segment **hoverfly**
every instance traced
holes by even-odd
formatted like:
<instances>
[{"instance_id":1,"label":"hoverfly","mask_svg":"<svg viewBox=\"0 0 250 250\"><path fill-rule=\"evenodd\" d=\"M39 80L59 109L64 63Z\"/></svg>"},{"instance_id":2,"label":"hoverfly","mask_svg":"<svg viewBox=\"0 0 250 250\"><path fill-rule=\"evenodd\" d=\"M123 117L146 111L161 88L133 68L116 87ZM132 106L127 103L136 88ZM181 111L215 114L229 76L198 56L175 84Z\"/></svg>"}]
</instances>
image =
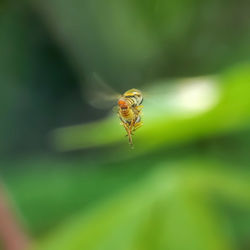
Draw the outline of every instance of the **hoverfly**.
<instances>
[{"instance_id":1,"label":"hoverfly","mask_svg":"<svg viewBox=\"0 0 250 250\"><path fill-rule=\"evenodd\" d=\"M134 131L143 125L142 121L141 120L141 115L143 106L141 105L143 101L143 97L141 92L137 89L131 89L127 91L118 99L118 104L119 108L118 115L121 121L121 124L125 129L126 130L130 145L133 146L132 136Z\"/></svg>"},{"instance_id":2,"label":"hoverfly","mask_svg":"<svg viewBox=\"0 0 250 250\"><path fill-rule=\"evenodd\" d=\"M142 94L140 90L134 88L127 91L123 94L117 94L110 86L103 82L97 74L94 74L95 82L96 84L92 85L92 88L88 94L88 99L90 104L95 107L100 108L106 108L112 104L117 111L117 114L121 122L120 124L123 126L126 131L126 136L128 136L129 144L133 147L132 135L137 129L143 125L141 119L142 115L142 111L143 105L142 107L143 98ZM114 104L114 100L116 100L116 107Z\"/></svg>"}]
</instances>

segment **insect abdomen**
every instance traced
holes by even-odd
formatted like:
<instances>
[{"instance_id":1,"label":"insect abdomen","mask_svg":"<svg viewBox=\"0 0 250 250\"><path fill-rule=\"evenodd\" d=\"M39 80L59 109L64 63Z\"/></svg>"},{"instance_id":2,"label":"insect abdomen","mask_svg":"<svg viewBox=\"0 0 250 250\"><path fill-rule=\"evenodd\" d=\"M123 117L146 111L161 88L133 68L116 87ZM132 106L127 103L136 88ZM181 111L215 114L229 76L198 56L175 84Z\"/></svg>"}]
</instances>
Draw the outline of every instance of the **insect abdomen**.
<instances>
[{"instance_id":1,"label":"insect abdomen","mask_svg":"<svg viewBox=\"0 0 250 250\"><path fill-rule=\"evenodd\" d=\"M134 115L131 109L127 108L128 109L122 109L121 108L120 113L123 119L129 121L133 119Z\"/></svg>"},{"instance_id":2,"label":"insect abdomen","mask_svg":"<svg viewBox=\"0 0 250 250\"><path fill-rule=\"evenodd\" d=\"M121 110L121 113L124 118L127 118L131 116L131 113L129 109L125 109Z\"/></svg>"}]
</instances>

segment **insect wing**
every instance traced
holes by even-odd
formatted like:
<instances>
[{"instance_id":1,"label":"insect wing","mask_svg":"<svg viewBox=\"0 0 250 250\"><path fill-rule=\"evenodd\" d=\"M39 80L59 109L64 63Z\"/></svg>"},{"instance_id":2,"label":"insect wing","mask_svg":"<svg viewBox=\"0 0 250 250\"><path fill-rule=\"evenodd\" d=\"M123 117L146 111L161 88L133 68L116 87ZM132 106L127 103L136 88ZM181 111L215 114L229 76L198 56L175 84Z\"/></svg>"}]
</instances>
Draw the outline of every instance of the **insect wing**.
<instances>
[{"instance_id":1,"label":"insect wing","mask_svg":"<svg viewBox=\"0 0 250 250\"><path fill-rule=\"evenodd\" d=\"M90 105L98 109L109 109L115 106L117 101L120 97L121 95L117 92L110 86L102 80L102 79L97 73L93 73L91 77L90 78L89 83L85 92L86 99Z\"/></svg>"}]
</instances>

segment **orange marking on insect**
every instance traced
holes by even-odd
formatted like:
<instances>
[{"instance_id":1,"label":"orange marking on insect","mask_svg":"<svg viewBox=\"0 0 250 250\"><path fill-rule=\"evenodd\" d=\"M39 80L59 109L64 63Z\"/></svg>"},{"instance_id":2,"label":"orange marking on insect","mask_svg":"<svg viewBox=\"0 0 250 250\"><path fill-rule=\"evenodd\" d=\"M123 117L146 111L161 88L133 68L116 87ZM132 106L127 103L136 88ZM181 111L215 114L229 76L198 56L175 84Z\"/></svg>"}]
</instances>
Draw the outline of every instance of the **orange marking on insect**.
<instances>
[{"instance_id":1,"label":"orange marking on insect","mask_svg":"<svg viewBox=\"0 0 250 250\"><path fill-rule=\"evenodd\" d=\"M126 101L121 99L119 99L118 102L119 107L122 109L124 109L128 107L128 105Z\"/></svg>"}]
</instances>

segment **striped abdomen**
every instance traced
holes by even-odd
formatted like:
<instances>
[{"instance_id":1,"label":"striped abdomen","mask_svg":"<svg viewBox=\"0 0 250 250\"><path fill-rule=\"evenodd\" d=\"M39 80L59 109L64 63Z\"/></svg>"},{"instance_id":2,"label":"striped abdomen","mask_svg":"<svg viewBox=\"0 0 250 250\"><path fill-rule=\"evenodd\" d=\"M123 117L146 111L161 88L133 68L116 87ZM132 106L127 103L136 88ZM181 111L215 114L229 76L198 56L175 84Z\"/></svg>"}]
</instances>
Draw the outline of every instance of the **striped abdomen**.
<instances>
[{"instance_id":1,"label":"striped abdomen","mask_svg":"<svg viewBox=\"0 0 250 250\"><path fill-rule=\"evenodd\" d=\"M138 106L139 105L135 97L133 97L125 96L124 98L129 106L132 107Z\"/></svg>"},{"instance_id":2,"label":"striped abdomen","mask_svg":"<svg viewBox=\"0 0 250 250\"><path fill-rule=\"evenodd\" d=\"M128 122L132 121L134 118L134 113L131 108L123 108L122 110L122 107L119 111L120 115L123 120L123 121Z\"/></svg>"},{"instance_id":3,"label":"striped abdomen","mask_svg":"<svg viewBox=\"0 0 250 250\"><path fill-rule=\"evenodd\" d=\"M123 94L124 99L126 99L126 100L130 105L136 107L134 106L138 106L141 105L143 101L143 97L140 91L136 89L132 89L130 90L129 90Z\"/></svg>"}]
</instances>

